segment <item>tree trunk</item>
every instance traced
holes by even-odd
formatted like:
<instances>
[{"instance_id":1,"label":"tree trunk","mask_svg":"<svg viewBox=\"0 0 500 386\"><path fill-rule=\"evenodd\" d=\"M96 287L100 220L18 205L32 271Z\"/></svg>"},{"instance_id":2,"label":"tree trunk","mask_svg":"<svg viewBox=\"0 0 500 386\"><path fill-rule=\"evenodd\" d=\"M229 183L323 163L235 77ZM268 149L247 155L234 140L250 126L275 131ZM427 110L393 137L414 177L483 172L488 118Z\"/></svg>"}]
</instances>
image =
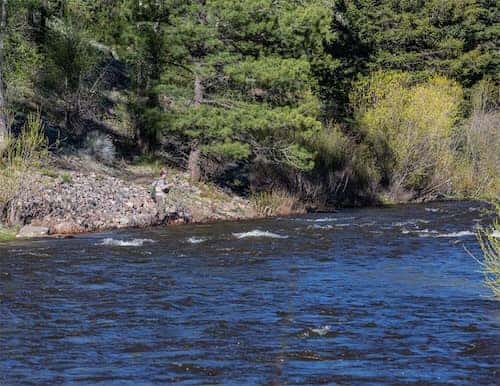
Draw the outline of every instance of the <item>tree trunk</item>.
<instances>
[{"instance_id":1,"label":"tree trunk","mask_svg":"<svg viewBox=\"0 0 500 386\"><path fill-rule=\"evenodd\" d=\"M1 0L1 5L0 12L1 10L0 21L0 149L4 144L8 133L8 129L6 119L6 106L4 85L3 78L3 71L4 49L4 36L6 32L7 20L7 0Z\"/></svg>"},{"instance_id":2,"label":"tree trunk","mask_svg":"<svg viewBox=\"0 0 500 386\"><path fill-rule=\"evenodd\" d=\"M43 0L41 1L40 12L40 16L39 37L39 42L41 43L45 43L46 39L47 25L47 21L48 13L49 9L48 0Z\"/></svg>"},{"instance_id":3,"label":"tree trunk","mask_svg":"<svg viewBox=\"0 0 500 386\"><path fill-rule=\"evenodd\" d=\"M195 106L199 106L201 105L203 101L203 97L204 89L200 75L198 73L195 75L194 88L194 104Z\"/></svg>"},{"instance_id":4,"label":"tree trunk","mask_svg":"<svg viewBox=\"0 0 500 386\"><path fill-rule=\"evenodd\" d=\"M195 182L199 181L201 177L201 167L200 162L201 150L198 141L193 140L189 156L188 165L188 170L190 175L190 179ZM199 66L197 66L195 78L194 83L194 106L198 107L202 105L203 99L204 88L203 86L201 77L199 74Z\"/></svg>"},{"instance_id":5,"label":"tree trunk","mask_svg":"<svg viewBox=\"0 0 500 386\"><path fill-rule=\"evenodd\" d=\"M5 101L3 83L2 69L0 67L0 150L1 150L7 137L8 132L7 121L6 123L5 105Z\"/></svg>"},{"instance_id":6,"label":"tree trunk","mask_svg":"<svg viewBox=\"0 0 500 386\"><path fill-rule=\"evenodd\" d=\"M191 181L196 182L200 181L201 177L201 168L200 161L201 151L199 146L197 142L193 142L189 156L188 165L188 169L190 176Z\"/></svg>"}]
</instances>

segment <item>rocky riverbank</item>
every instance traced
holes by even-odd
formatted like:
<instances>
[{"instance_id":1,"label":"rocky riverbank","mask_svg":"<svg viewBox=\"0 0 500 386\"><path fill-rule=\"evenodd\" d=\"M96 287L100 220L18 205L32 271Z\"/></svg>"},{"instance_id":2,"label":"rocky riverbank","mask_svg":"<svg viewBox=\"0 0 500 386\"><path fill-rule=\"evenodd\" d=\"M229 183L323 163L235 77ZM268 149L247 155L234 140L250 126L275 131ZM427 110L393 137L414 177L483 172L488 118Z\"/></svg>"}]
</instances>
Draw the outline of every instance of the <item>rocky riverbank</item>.
<instances>
[{"instance_id":1,"label":"rocky riverbank","mask_svg":"<svg viewBox=\"0 0 500 386\"><path fill-rule=\"evenodd\" d=\"M94 170L79 169L80 160L71 160L71 168L61 169L47 173L37 173L31 176L30 180L19 199L12 203L6 212L3 221L9 225L20 228L19 237L37 237L47 235L65 235L108 230L129 227L140 227L184 223L199 223L226 220L250 219L258 216L257 212L248 200L222 190L218 187L202 183L191 183L186 173L173 170L164 171L159 178L158 172L139 173L128 165L124 165L120 168L109 168Z\"/></svg>"}]
</instances>

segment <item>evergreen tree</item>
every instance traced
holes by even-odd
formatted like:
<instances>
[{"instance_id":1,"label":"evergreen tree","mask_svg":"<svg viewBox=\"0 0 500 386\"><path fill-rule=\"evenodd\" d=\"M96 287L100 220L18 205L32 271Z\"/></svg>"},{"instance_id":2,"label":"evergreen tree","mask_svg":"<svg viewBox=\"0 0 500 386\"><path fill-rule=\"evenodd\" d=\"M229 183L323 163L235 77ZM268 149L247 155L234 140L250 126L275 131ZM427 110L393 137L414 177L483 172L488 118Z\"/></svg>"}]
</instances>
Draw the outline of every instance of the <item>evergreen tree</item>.
<instances>
[{"instance_id":1,"label":"evergreen tree","mask_svg":"<svg viewBox=\"0 0 500 386\"><path fill-rule=\"evenodd\" d=\"M236 3L223 0L185 2L172 10L168 44L171 63L164 71L160 90L169 104L163 109L168 122L167 131L184 138L183 142L190 142L188 165L193 179L200 177L200 155L217 157L228 160L243 160L259 157L271 162L284 164L300 169L311 169L313 155L303 144L322 127L319 121L320 103L314 93L317 87L311 68L324 56L323 41L329 38L330 12L315 1L297 3L249 0Z\"/></svg>"},{"instance_id":2,"label":"evergreen tree","mask_svg":"<svg viewBox=\"0 0 500 386\"><path fill-rule=\"evenodd\" d=\"M40 63L41 56L32 40L28 15L28 7L31 1L23 0L0 0L0 137L5 137L12 123L16 112L32 102L36 97L34 90L34 83L37 70Z\"/></svg>"},{"instance_id":3,"label":"evergreen tree","mask_svg":"<svg viewBox=\"0 0 500 386\"><path fill-rule=\"evenodd\" d=\"M0 150L6 138L8 129L6 119L5 110L6 106L3 75L4 70L3 66L4 60L4 42L6 30L7 18L7 0L1 0L0 7Z\"/></svg>"},{"instance_id":4,"label":"evergreen tree","mask_svg":"<svg viewBox=\"0 0 500 386\"><path fill-rule=\"evenodd\" d=\"M347 98L352 82L359 75L374 71L392 69L410 72L417 78L423 79L436 74L441 74L460 81L464 86L469 87L486 76L498 77L498 48L499 36L498 21L500 5L498 0L436 0L404 1L342 0L335 3L335 16L333 20L333 29L339 36L330 46L329 50L342 64L323 79L325 95L342 113L346 113Z\"/></svg>"}]
</instances>

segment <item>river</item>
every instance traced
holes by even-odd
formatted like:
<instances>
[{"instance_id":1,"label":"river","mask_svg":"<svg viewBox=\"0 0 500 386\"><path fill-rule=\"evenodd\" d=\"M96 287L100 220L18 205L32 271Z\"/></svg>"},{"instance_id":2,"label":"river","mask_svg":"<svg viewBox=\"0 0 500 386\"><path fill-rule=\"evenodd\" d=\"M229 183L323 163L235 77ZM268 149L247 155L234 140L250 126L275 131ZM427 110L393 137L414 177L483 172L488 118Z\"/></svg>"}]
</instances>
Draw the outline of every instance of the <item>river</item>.
<instances>
[{"instance_id":1,"label":"river","mask_svg":"<svg viewBox=\"0 0 500 386\"><path fill-rule=\"evenodd\" d=\"M462 202L345 210L335 213L234 223L223 223L121 231L63 239L51 239L0 244L0 385L56 385L60 384L147 385L167 384L204 385L218 384L241 385L263 384L400 385L494 385L499 380L500 346L500 310L482 281L479 264L466 252L481 256L474 234L475 226L491 221L481 204Z\"/></svg>"}]
</instances>

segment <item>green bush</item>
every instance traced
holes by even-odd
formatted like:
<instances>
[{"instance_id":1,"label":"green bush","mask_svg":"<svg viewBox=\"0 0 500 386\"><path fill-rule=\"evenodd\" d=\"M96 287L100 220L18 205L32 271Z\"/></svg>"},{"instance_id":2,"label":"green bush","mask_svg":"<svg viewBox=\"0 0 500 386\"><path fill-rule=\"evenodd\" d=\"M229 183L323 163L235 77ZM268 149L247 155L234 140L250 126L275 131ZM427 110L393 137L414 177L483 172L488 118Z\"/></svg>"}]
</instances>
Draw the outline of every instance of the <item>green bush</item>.
<instances>
[{"instance_id":1,"label":"green bush","mask_svg":"<svg viewBox=\"0 0 500 386\"><path fill-rule=\"evenodd\" d=\"M48 154L48 146L40 116L31 114L28 118L18 137L8 136L6 147L0 154L0 213L12 202L20 198L20 195L25 192L30 180L29 178L32 172L40 167Z\"/></svg>"},{"instance_id":2,"label":"green bush","mask_svg":"<svg viewBox=\"0 0 500 386\"><path fill-rule=\"evenodd\" d=\"M61 182L64 184L71 184L73 181L73 179L71 175L65 173L61 175Z\"/></svg>"},{"instance_id":3,"label":"green bush","mask_svg":"<svg viewBox=\"0 0 500 386\"><path fill-rule=\"evenodd\" d=\"M16 232L15 229L10 229L2 228L0 225L0 242L4 242L14 240L16 236Z\"/></svg>"},{"instance_id":4,"label":"green bush","mask_svg":"<svg viewBox=\"0 0 500 386\"><path fill-rule=\"evenodd\" d=\"M478 234L478 238L482 249L483 250L484 260L481 264L482 264L486 283L493 293L496 298L500 298L500 221L499 223L500 215L500 205L496 204L496 210L497 216L493 224L490 228L481 230Z\"/></svg>"},{"instance_id":5,"label":"green bush","mask_svg":"<svg viewBox=\"0 0 500 386\"><path fill-rule=\"evenodd\" d=\"M312 178L308 191L313 193L304 194L308 200L317 205L345 204L352 205L375 201L375 189L380 181L380 175L373 158L365 144L357 142L355 138L344 134L338 125L327 123L322 131L316 136L310 144L312 151L316 154L315 167L311 174Z\"/></svg>"}]
</instances>

